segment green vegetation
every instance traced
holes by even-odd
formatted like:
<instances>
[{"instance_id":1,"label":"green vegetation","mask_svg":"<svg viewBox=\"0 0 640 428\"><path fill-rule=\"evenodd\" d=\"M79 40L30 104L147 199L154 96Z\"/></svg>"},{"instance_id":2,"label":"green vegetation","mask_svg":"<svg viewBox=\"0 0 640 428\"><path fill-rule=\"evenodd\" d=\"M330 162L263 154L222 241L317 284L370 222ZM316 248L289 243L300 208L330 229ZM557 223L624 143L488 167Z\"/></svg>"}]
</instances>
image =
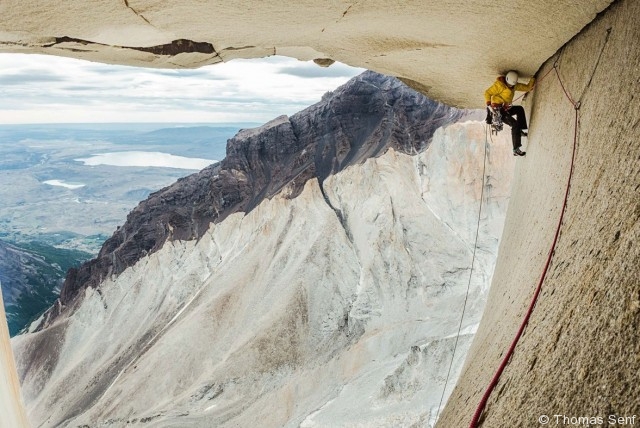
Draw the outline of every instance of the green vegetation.
<instances>
[{"instance_id":1,"label":"green vegetation","mask_svg":"<svg viewBox=\"0 0 640 428\"><path fill-rule=\"evenodd\" d=\"M36 255L42 256L48 265L58 265L65 275L69 268L78 266L83 262L91 258L92 254L77 250L72 250L54 247L37 241L32 241L28 243L14 244L14 245Z\"/></svg>"},{"instance_id":2,"label":"green vegetation","mask_svg":"<svg viewBox=\"0 0 640 428\"><path fill-rule=\"evenodd\" d=\"M5 308L10 335L14 336L27 327L53 304L59 295L61 286L69 268L78 266L83 262L91 258L91 254L81 251L58 248L41 242L33 241L26 243L3 243L3 247L11 251L5 251L5 260L0 261L0 278L5 299Z\"/></svg>"}]
</instances>

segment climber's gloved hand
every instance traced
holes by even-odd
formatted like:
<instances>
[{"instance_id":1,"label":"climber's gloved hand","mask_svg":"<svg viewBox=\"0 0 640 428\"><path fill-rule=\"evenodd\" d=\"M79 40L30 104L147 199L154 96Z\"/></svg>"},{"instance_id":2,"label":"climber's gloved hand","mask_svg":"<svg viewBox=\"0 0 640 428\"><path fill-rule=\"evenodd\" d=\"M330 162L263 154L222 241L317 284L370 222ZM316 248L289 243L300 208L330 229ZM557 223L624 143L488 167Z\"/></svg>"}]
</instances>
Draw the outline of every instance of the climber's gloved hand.
<instances>
[{"instance_id":1,"label":"climber's gloved hand","mask_svg":"<svg viewBox=\"0 0 640 428\"><path fill-rule=\"evenodd\" d=\"M511 104L506 103L502 105L502 106L505 111L507 111L511 108Z\"/></svg>"}]
</instances>

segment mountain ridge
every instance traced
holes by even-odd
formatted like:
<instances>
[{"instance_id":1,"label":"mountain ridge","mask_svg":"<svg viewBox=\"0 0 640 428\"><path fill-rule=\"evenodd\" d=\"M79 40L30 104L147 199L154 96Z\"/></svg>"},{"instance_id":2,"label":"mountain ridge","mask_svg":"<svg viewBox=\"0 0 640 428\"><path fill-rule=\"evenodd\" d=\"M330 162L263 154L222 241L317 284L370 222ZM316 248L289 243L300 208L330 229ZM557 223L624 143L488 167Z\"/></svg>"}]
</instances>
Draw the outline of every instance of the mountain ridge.
<instances>
[{"instance_id":1,"label":"mountain ridge","mask_svg":"<svg viewBox=\"0 0 640 428\"><path fill-rule=\"evenodd\" d=\"M309 179L317 176L321 183L327 176L366 159L381 154L390 147L405 153L415 153L427 147L435 131L441 124L454 122L466 117L478 119L480 115L477 111L454 109L429 99L407 87L397 79L367 71L324 97L322 101L287 118L277 118L258 128L241 131L228 141L226 158L194 175L179 179L174 185L153 193L127 216L127 220L104 244L96 258L69 272L62 288L60 300L43 320L41 327L48 325L61 309L70 305L83 287L95 287L108 276L118 274L144 256L159 250L166 240L198 239L207 230L209 223L221 221L234 212L251 210L265 198L271 197L287 186L289 197L294 198ZM367 118L367 124L360 123L359 117Z\"/></svg>"}]
</instances>

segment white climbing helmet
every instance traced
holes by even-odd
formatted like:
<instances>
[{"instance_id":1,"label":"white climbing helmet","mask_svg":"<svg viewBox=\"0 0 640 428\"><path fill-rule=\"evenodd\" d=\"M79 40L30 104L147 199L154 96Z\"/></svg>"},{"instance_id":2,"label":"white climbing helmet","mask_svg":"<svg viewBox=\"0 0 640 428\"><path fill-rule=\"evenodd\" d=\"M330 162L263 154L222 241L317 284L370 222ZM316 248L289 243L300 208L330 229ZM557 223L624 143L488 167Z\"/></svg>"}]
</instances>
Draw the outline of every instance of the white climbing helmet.
<instances>
[{"instance_id":1,"label":"white climbing helmet","mask_svg":"<svg viewBox=\"0 0 640 428\"><path fill-rule=\"evenodd\" d=\"M506 83L510 86L515 86L518 81L518 77L519 77L517 72L513 70L512 70L507 73L505 77Z\"/></svg>"}]
</instances>

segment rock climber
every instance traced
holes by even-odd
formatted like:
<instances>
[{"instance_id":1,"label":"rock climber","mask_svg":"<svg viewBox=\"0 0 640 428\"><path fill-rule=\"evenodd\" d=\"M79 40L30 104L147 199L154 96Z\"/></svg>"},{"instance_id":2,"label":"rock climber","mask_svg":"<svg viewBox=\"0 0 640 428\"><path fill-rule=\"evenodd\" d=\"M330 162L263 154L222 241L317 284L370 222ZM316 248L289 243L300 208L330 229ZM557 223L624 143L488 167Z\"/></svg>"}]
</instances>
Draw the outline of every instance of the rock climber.
<instances>
[{"instance_id":1,"label":"rock climber","mask_svg":"<svg viewBox=\"0 0 640 428\"><path fill-rule=\"evenodd\" d=\"M492 119L492 109L498 109L502 117L503 122L511 127L513 150L514 156L523 156L527 153L520 150L521 144L521 136L528 136L528 128L524 108L518 105L514 106L511 105L515 91L530 92L533 88L535 80L532 76L527 85L518 83L519 76L516 71L512 70L503 75L499 76L491 87L486 90L484 95L487 108L487 116L486 123L491 125Z\"/></svg>"}]
</instances>

